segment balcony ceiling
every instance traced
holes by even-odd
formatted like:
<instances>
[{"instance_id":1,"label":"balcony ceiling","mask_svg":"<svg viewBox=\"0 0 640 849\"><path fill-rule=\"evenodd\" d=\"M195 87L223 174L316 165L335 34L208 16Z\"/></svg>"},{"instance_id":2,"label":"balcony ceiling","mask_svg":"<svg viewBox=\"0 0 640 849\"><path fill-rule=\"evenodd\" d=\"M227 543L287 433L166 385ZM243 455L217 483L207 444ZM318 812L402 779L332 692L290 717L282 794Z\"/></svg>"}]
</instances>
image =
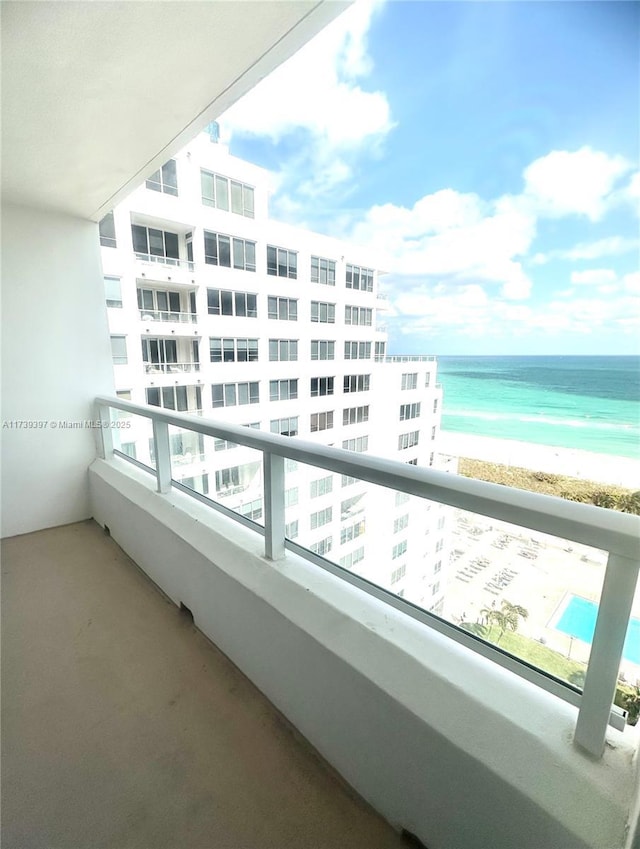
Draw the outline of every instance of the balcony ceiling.
<instances>
[{"instance_id":1,"label":"balcony ceiling","mask_svg":"<svg viewBox=\"0 0 640 849\"><path fill-rule=\"evenodd\" d=\"M198 132L348 6L348 2L313 0L182 2L9 2L2 2L2 159L2 185L3 201L97 220Z\"/></svg>"}]
</instances>

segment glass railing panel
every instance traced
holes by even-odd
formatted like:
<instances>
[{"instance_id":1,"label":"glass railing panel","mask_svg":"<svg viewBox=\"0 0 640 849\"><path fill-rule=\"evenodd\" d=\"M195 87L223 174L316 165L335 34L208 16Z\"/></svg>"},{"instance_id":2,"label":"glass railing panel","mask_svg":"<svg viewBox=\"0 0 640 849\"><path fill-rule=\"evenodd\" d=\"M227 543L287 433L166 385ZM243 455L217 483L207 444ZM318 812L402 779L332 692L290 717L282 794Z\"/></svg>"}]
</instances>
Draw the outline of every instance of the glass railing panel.
<instances>
[{"instance_id":1,"label":"glass railing panel","mask_svg":"<svg viewBox=\"0 0 640 849\"><path fill-rule=\"evenodd\" d=\"M153 437L153 425L151 420L143 416L132 414L119 410L111 409L111 417L113 447L128 457L141 463L152 471L156 471L155 452Z\"/></svg>"}]
</instances>

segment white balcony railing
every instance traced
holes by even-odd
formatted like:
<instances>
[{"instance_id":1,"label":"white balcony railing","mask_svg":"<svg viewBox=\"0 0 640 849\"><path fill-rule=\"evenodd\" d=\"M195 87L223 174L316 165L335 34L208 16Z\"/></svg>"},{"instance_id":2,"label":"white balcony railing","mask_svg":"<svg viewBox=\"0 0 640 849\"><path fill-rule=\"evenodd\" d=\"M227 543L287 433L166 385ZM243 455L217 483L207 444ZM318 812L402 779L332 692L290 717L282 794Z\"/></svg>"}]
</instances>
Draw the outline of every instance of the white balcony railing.
<instances>
[{"instance_id":1,"label":"white balcony railing","mask_svg":"<svg viewBox=\"0 0 640 849\"><path fill-rule=\"evenodd\" d=\"M175 487L265 536L265 556L272 560L282 559L287 548L317 565L529 681L579 708L573 742L599 759L603 755L607 725L624 728L624 715L612 706L640 565L640 521L638 517L437 471L264 432L103 396L96 398L96 418L102 422L102 453L106 460L116 455L156 475L158 492L166 493ZM608 557L588 666L582 691L526 663L458 627L285 538L285 462L286 458L526 528L607 551ZM169 425L222 439L263 452L264 499L264 528L172 479ZM153 421L155 471L114 449L110 424L111 408L146 417Z\"/></svg>"},{"instance_id":2,"label":"white balcony railing","mask_svg":"<svg viewBox=\"0 0 640 849\"><path fill-rule=\"evenodd\" d=\"M135 256L137 260L148 263L161 264L169 266L177 267L186 269L193 272L195 267L194 262L170 257L154 255L136 252Z\"/></svg>"},{"instance_id":3,"label":"white balcony railing","mask_svg":"<svg viewBox=\"0 0 640 849\"><path fill-rule=\"evenodd\" d=\"M162 373L166 374L183 373L191 373L200 371L200 364L192 362L171 362L167 363L144 363L145 374L157 374Z\"/></svg>"},{"instance_id":4,"label":"white balcony railing","mask_svg":"<svg viewBox=\"0 0 640 849\"><path fill-rule=\"evenodd\" d=\"M436 360L436 355L381 355L375 357L375 362L396 363L421 362L431 362Z\"/></svg>"},{"instance_id":5,"label":"white balcony railing","mask_svg":"<svg viewBox=\"0 0 640 849\"><path fill-rule=\"evenodd\" d=\"M141 321L156 321L180 323L195 323L197 320L197 316L195 313L187 312L161 311L140 309L139 313Z\"/></svg>"}]
</instances>

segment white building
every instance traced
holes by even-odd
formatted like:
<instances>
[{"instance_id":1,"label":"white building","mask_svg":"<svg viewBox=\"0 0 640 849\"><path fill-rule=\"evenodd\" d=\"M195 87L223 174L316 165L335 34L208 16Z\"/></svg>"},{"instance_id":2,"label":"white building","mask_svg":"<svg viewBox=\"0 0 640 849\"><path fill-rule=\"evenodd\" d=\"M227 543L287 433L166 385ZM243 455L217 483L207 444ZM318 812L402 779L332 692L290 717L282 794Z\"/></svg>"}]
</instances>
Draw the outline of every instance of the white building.
<instances>
[{"instance_id":1,"label":"white building","mask_svg":"<svg viewBox=\"0 0 640 849\"><path fill-rule=\"evenodd\" d=\"M269 173L232 155L217 139L217 125L212 125L153 175L101 222L102 256L118 395L134 401L184 411L424 466L434 465L442 396L434 356L386 356L385 301L370 251L268 218ZM443 611L443 570L448 558L446 508L393 491L290 462L287 467L287 537L432 611ZM263 518L262 469L259 453L227 442L173 432L172 451L178 481L258 522ZM136 420L122 435L121 450L147 465L151 464L149 424Z\"/></svg>"}]
</instances>

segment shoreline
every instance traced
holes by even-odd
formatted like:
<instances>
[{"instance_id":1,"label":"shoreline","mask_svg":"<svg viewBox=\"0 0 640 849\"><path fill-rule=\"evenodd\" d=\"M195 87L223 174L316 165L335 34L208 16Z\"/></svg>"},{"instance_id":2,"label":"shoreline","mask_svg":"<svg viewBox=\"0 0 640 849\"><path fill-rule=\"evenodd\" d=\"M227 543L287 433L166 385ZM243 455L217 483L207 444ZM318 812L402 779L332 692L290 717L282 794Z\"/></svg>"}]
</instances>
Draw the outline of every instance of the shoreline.
<instances>
[{"instance_id":1,"label":"shoreline","mask_svg":"<svg viewBox=\"0 0 640 849\"><path fill-rule=\"evenodd\" d=\"M439 454L468 458L502 465L518 467L534 471L547 472L599 483L622 486L633 491L640 489L640 459L611 455L604 455L578 449L570 449L512 440L441 430L439 437Z\"/></svg>"}]
</instances>

